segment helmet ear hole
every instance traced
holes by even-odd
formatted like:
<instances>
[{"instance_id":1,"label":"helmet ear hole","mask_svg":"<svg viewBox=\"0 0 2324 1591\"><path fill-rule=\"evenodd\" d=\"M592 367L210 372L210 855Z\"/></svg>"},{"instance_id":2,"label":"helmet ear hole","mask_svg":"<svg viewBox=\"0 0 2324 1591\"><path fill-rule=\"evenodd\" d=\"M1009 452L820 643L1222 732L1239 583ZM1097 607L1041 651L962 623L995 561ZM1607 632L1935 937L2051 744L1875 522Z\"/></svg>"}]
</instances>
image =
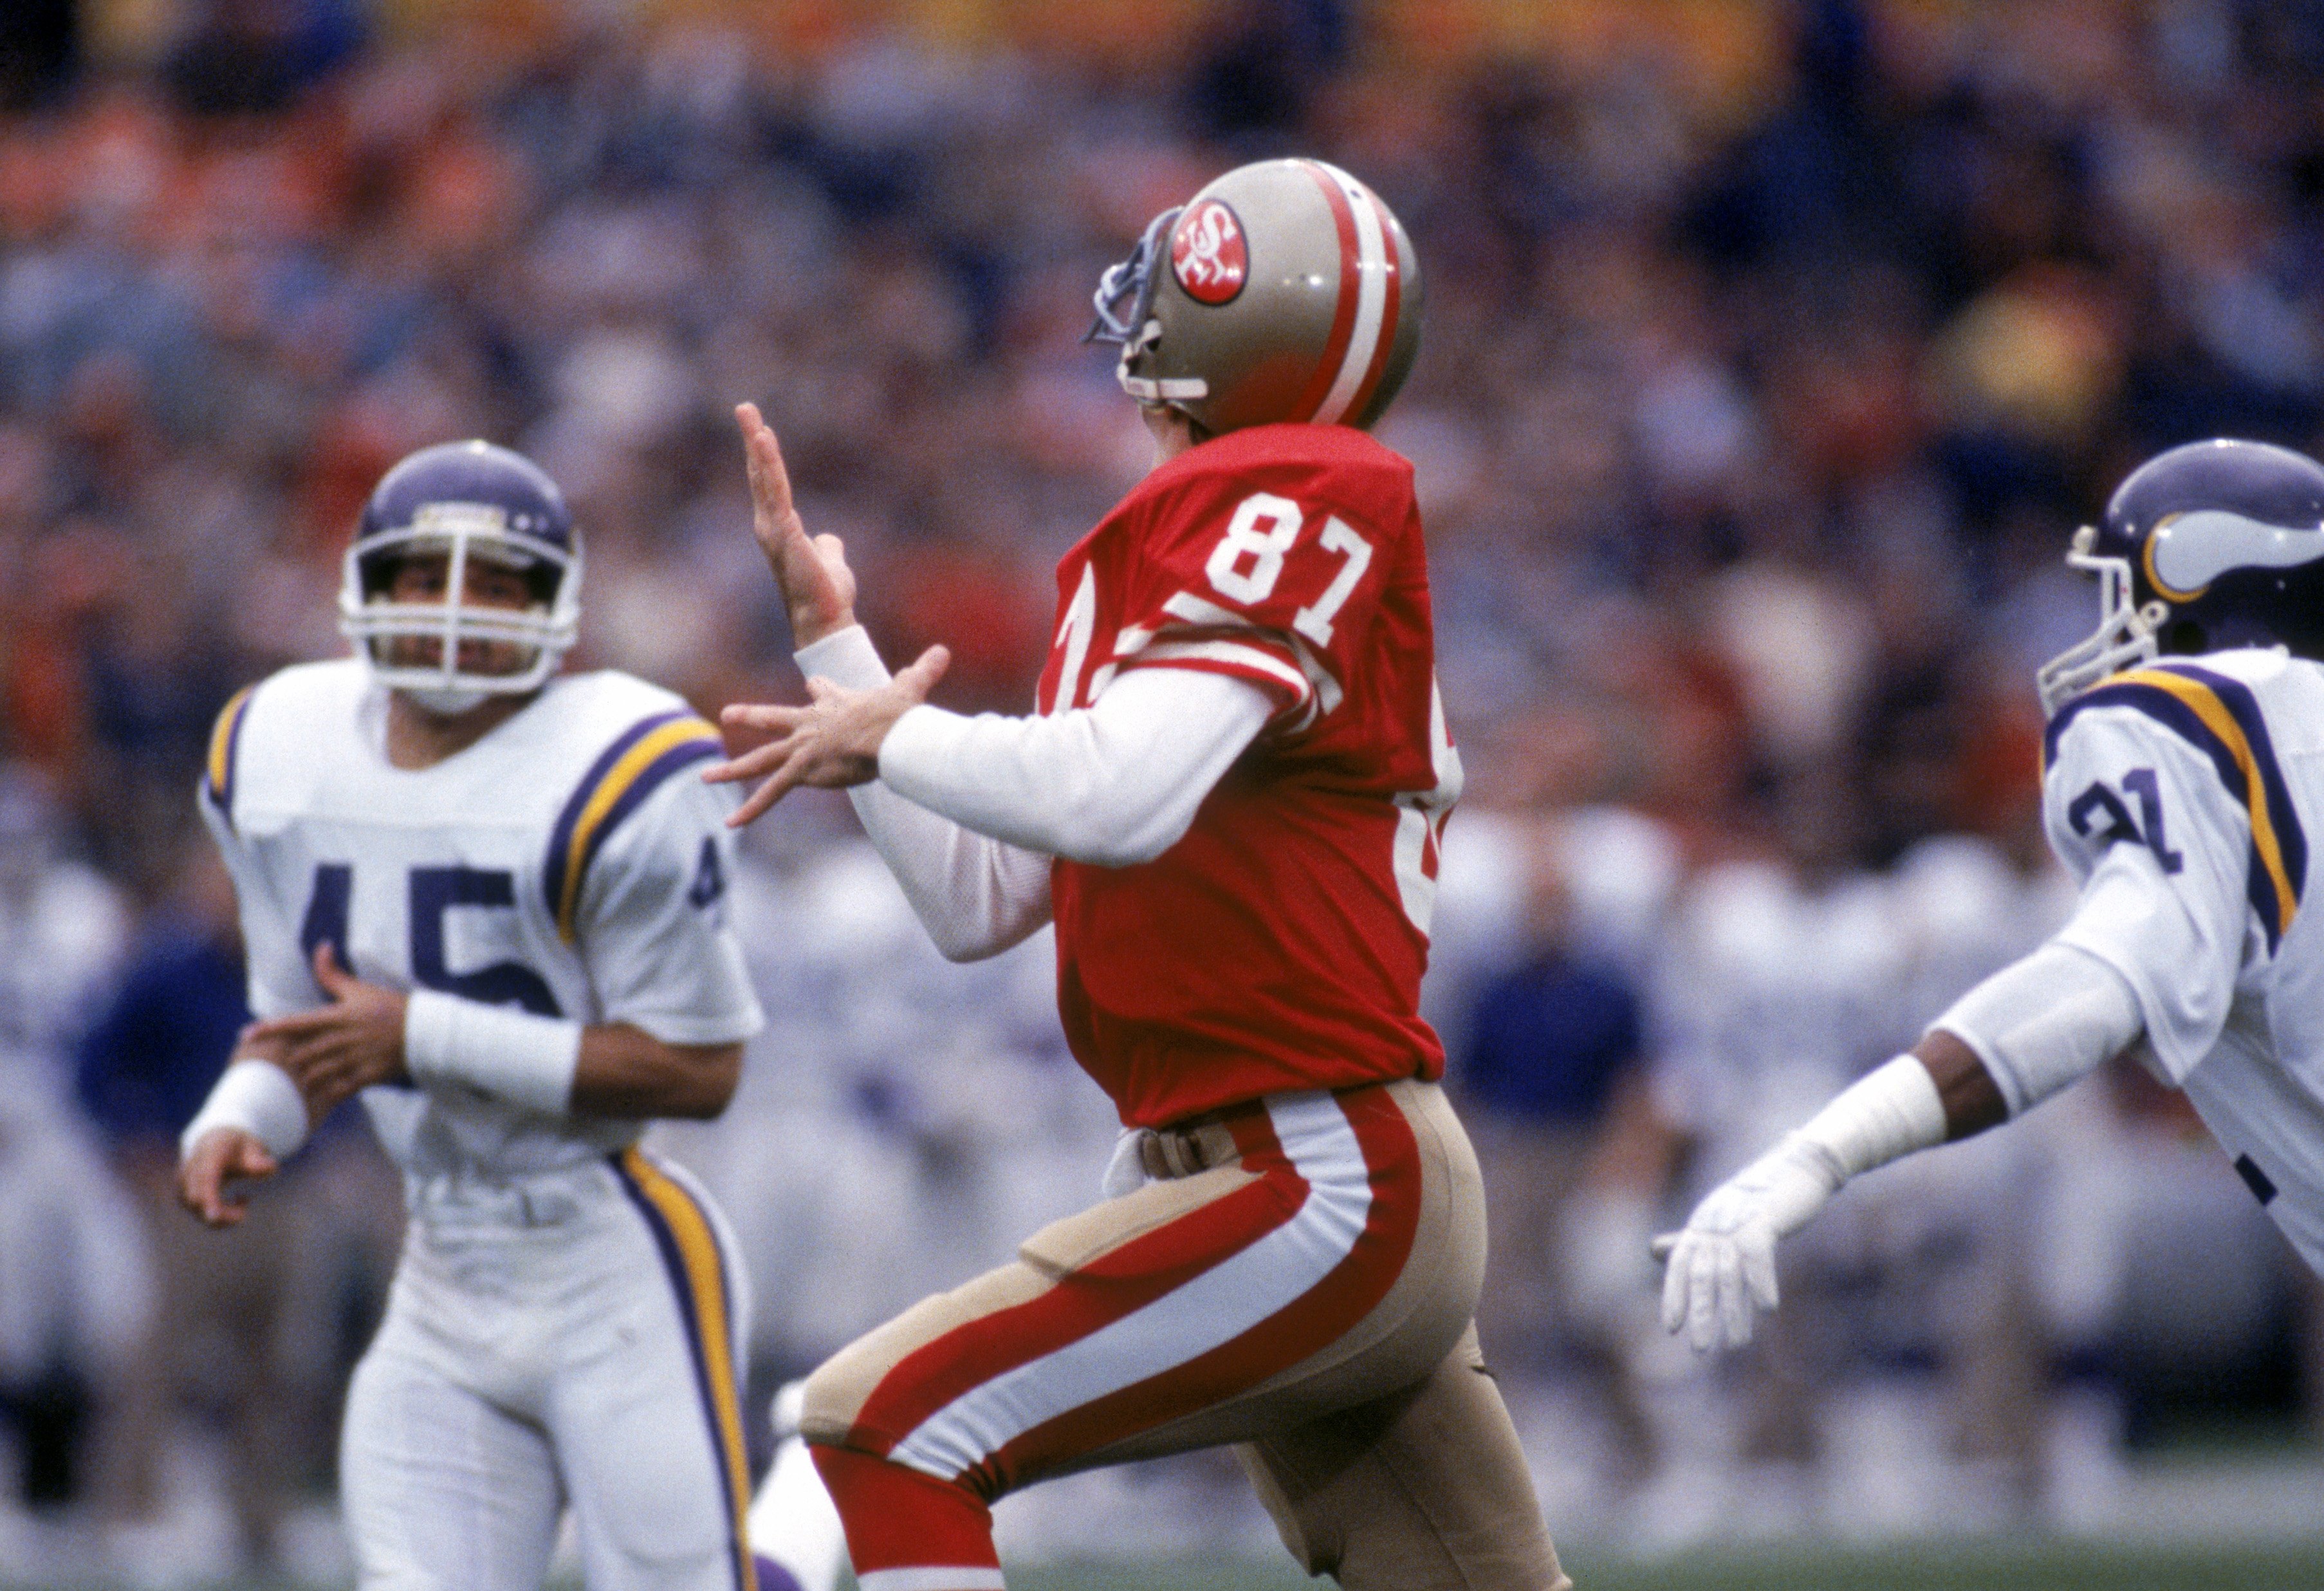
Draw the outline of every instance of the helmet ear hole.
<instances>
[{"instance_id":1,"label":"helmet ear hole","mask_svg":"<svg viewBox=\"0 0 2324 1591\"><path fill-rule=\"evenodd\" d=\"M375 599L385 594L393 583L401 560L399 557L374 557L358 559L357 569L362 597L367 601Z\"/></svg>"}]
</instances>

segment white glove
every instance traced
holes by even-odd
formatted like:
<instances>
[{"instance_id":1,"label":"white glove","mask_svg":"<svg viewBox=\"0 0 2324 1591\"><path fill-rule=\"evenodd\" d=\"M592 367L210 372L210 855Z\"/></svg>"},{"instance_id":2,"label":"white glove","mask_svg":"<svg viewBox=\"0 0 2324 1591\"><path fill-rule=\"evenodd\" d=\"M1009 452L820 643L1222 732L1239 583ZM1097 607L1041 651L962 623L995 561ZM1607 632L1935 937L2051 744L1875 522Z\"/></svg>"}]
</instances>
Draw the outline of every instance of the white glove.
<instances>
[{"instance_id":1,"label":"white glove","mask_svg":"<svg viewBox=\"0 0 2324 1591\"><path fill-rule=\"evenodd\" d=\"M1707 1351L1722 1341L1729 1349L1748 1344L1753 1333L1756 1309L1774 1310L1778 1302L1775 1254L1775 1241L1806 1225L1846 1180L1848 1175L1830 1149L1794 1131L1773 1150L1713 1190L1695 1208L1683 1231L1656 1237L1652 1253L1666 1261L1662 1314L1665 1328L1675 1334L1683 1327L1697 1351Z\"/></svg>"}]
</instances>

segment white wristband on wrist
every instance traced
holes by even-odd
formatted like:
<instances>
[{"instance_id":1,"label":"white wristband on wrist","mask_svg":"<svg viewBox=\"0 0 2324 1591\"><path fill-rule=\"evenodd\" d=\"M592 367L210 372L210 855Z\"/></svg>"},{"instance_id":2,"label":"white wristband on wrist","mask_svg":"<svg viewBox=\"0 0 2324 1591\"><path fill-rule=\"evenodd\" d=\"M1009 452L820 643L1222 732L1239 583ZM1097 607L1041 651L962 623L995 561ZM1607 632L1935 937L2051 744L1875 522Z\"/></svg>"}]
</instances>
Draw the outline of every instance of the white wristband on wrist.
<instances>
[{"instance_id":1,"label":"white wristband on wrist","mask_svg":"<svg viewBox=\"0 0 2324 1591\"><path fill-rule=\"evenodd\" d=\"M180 1161L189 1157L201 1138L219 1127L247 1132L260 1140L279 1162L301 1147L309 1131L306 1107L299 1088L288 1074L272 1063L259 1059L244 1059L230 1063L199 1111L180 1134Z\"/></svg>"},{"instance_id":2,"label":"white wristband on wrist","mask_svg":"<svg viewBox=\"0 0 2324 1591\"><path fill-rule=\"evenodd\" d=\"M431 990L414 990L407 998L404 1040L406 1067L416 1084L456 1082L545 1115L567 1114L583 1031L580 1022L486 1004Z\"/></svg>"},{"instance_id":3,"label":"white wristband on wrist","mask_svg":"<svg viewBox=\"0 0 2324 1591\"><path fill-rule=\"evenodd\" d=\"M1822 1152L1843 1181L1904 1155L1943 1142L1947 1129L1943 1102L1926 1067L1914 1055L1901 1054L1845 1089L1792 1136Z\"/></svg>"}]
</instances>

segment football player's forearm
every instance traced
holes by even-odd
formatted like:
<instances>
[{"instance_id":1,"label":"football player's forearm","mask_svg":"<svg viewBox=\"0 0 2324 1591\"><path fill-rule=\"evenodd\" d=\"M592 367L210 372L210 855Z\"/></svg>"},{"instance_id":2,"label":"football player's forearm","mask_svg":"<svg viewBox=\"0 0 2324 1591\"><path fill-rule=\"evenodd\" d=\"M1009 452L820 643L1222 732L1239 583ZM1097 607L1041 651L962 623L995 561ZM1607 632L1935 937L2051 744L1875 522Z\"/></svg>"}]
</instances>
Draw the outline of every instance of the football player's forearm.
<instances>
[{"instance_id":1,"label":"football player's forearm","mask_svg":"<svg viewBox=\"0 0 2324 1591\"><path fill-rule=\"evenodd\" d=\"M742 1044L684 1045L665 1042L628 1023L606 1023L584 1028L570 1096L571 1114L633 1119L654 1118L711 1119L722 1114L739 1082Z\"/></svg>"},{"instance_id":2,"label":"football player's forearm","mask_svg":"<svg viewBox=\"0 0 2324 1591\"><path fill-rule=\"evenodd\" d=\"M947 959L961 962L982 959L1014 947L1046 925L1052 916L1048 857L976 833L908 801L874 782L849 791L860 820L936 948Z\"/></svg>"},{"instance_id":3,"label":"football player's forearm","mask_svg":"<svg viewBox=\"0 0 2324 1591\"><path fill-rule=\"evenodd\" d=\"M180 1146L181 1161L190 1156L196 1144L213 1129L226 1127L245 1132L260 1140L278 1160L289 1158L304 1142L309 1126L306 1109L296 1084L282 1070L263 1058L238 1050L193 1119L182 1132Z\"/></svg>"},{"instance_id":4,"label":"football player's forearm","mask_svg":"<svg viewBox=\"0 0 2324 1591\"><path fill-rule=\"evenodd\" d=\"M2079 951L2051 943L1985 981L1952 1006L1911 1051L1844 1092L1799 1133L1826 1144L1842 1180L1917 1150L1973 1135L2003 1122L2087 1074L2136 1038L2139 1019L2127 985L2105 965Z\"/></svg>"},{"instance_id":5,"label":"football player's forearm","mask_svg":"<svg viewBox=\"0 0 2324 1591\"><path fill-rule=\"evenodd\" d=\"M1973 1050L1954 1033L1934 1028L1910 1051L1928 1071L1943 1108L1947 1142L1971 1136L2007 1120L2008 1104L1995 1078Z\"/></svg>"},{"instance_id":6,"label":"football player's forearm","mask_svg":"<svg viewBox=\"0 0 2324 1591\"><path fill-rule=\"evenodd\" d=\"M1209 791L1265 726L1275 704L1259 688L1228 676L1168 668L1126 672L1092 708L1039 717L964 717L928 708L915 708L898 722L880 753L881 781L904 797L980 833L1049 855L1101 865L1123 866L1153 860L1183 837Z\"/></svg>"}]
</instances>

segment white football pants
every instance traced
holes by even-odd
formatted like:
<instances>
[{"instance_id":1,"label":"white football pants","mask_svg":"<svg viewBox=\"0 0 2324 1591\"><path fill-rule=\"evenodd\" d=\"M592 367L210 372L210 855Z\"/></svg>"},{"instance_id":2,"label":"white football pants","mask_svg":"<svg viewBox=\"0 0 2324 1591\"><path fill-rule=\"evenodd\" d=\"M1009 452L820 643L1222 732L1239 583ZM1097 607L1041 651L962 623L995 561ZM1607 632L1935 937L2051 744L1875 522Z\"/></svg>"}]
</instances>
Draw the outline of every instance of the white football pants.
<instances>
[{"instance_id":1,"label":"white football pants","mask_svg":"<svg viewBox=\"0 0 2324 1591\"><path fill-rule=\"evenodd\" d=\"M381 1330L353 1375L342 1435L341 1493L363 1591L540 1591L565 1505L572 1506L586 1584L593 1591L755 1591L742 1516L749 1496L737 1385L747 1327L747 1290L722 1216L689 1177L633 1149L613 1160L416 1212Z\"/></svg>"}]
</instances>

